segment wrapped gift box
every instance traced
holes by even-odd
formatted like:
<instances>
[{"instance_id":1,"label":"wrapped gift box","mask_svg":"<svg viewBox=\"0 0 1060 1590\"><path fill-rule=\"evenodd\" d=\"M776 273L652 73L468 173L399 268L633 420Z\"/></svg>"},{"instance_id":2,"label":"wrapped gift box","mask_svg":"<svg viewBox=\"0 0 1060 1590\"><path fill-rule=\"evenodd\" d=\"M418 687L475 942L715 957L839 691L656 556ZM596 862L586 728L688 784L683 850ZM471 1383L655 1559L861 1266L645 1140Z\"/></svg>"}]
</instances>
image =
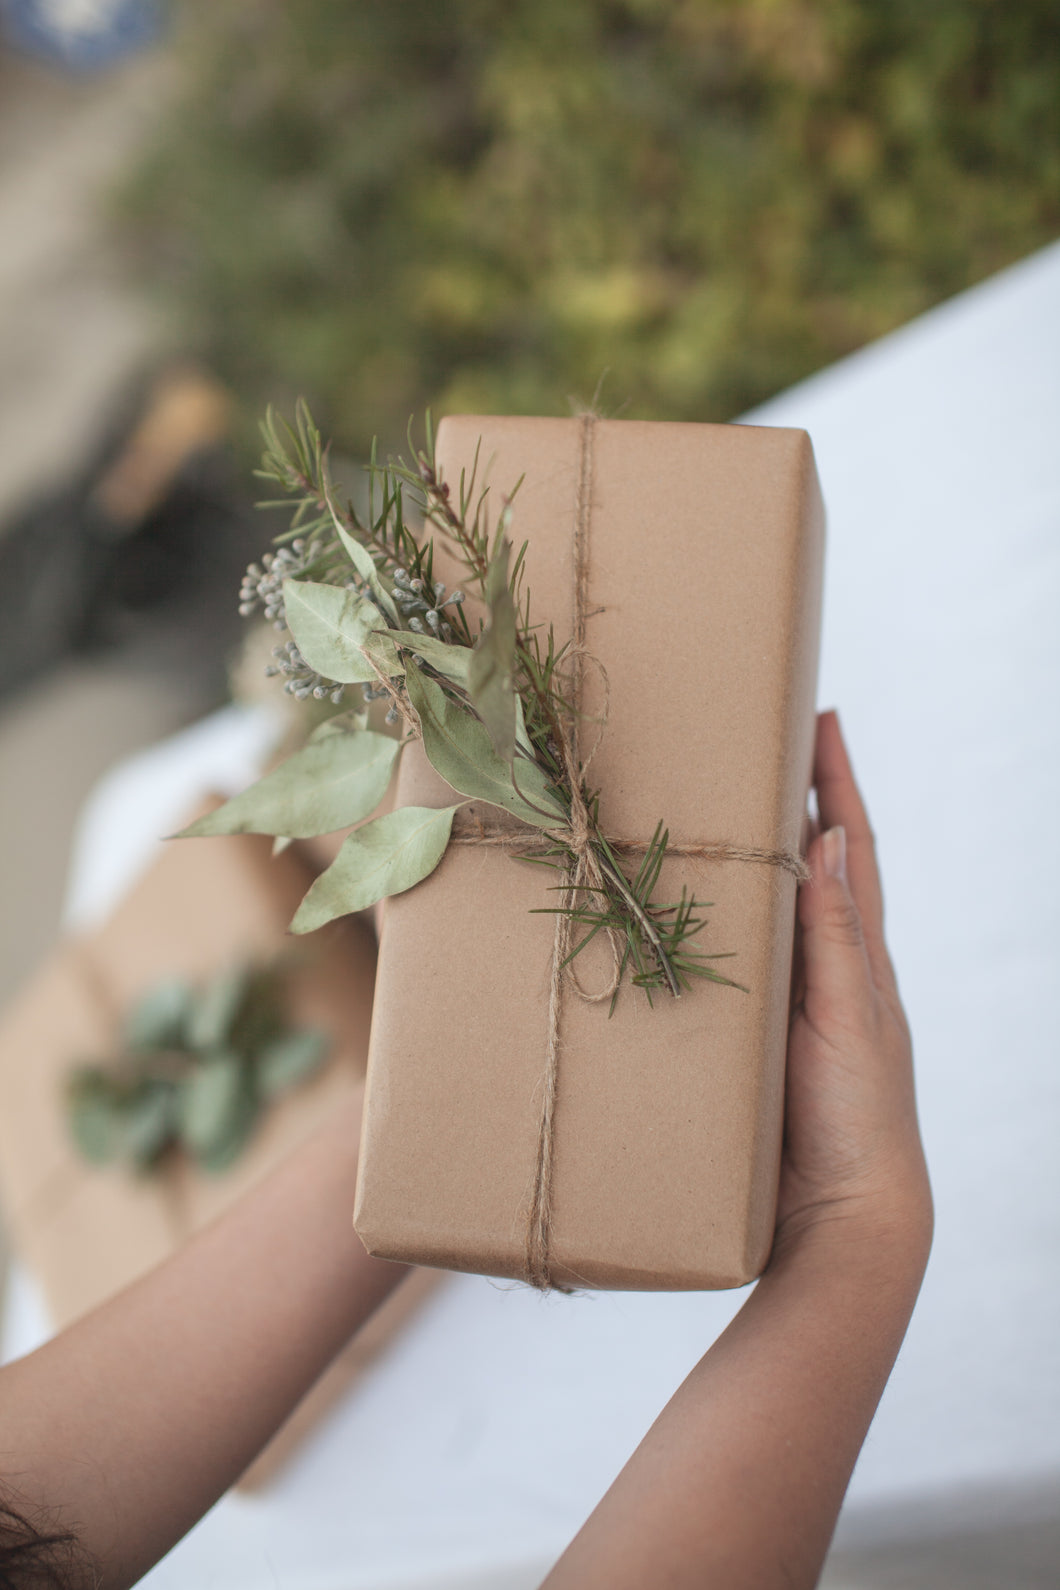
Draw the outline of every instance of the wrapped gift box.
<instances>
[{"instance_id":1,"label":"wrapped gift box","mask_svg":"<svg viewBox=\"0 0 1060 1590\"><path fill-rule=\"evenodd\" d=\"M535 622L553 622L560 641L575 632L575 604L581 601L585 648L606 670L610 704L590 773L605 833L649 839L662 818L675 845L716 844L798 853L811 772L822 569L823 512L810 443L804 432L735 426L463 417L444 421L438 436L438 467L453 487L479 450L497 505L520 477L511 538L528 541L527 580ZM719 967L750 991L701 983L679 999L624 989L614 1015L565 991L560 1016L548 1262L553 1281L570 1286L681 1290L737 1286L759 1274L771 1247L779 1158L796 882L786 869L760 862L667 859L654 898L675 901L685 884L710 905L702 949L735 953ZM531 911L554 904L556 877L493 848L451 847L430 879L385 904L355 1224L370 1253L506 1277L530 1278L527 1217L539 1165L554 919ZM397 804L440 806L458 799L415 746L402 762ZM602 671L583 667L583 741L604 709ZM583 982L607 981L595 944L578 962ZM450 586L460 582L460 570L440 555L435 570Z\"/></svg>"},{"instance_id":2,"label":"wrapped gift box","mask_svg":"<svg viewBox=\"0 0 1060 1590\"><path fill-rule=\"evenodd\" d=\"M66 1325L163 1259L271 1169L350 1095L363 1077L373 993L376 943L366 926L354 918L330 925L307 941L292 941L286 928L313 875L293 851L272 858L268 838L242 836L170 843L98 931L61 945L4 1014L0 1027L0 1197L12 1246L38 1282L55 1327ZM138 998L167 977L200 984L228 965L271 962L282 954L285 1011L294 1026L323 1029L332 1041L322 1069L265 1112L240 1157L220 1175L201 1172L183 1155L172 1154L150 1175L85 1163L68 1133L65 1082L74 1066L113 1054L123 1015ZM243 1481L255 1484L276 1471L310 1424L382 1346L431 1283L427 1275L401 1287L354 1342Z\"/></svg>"}]
</instances>

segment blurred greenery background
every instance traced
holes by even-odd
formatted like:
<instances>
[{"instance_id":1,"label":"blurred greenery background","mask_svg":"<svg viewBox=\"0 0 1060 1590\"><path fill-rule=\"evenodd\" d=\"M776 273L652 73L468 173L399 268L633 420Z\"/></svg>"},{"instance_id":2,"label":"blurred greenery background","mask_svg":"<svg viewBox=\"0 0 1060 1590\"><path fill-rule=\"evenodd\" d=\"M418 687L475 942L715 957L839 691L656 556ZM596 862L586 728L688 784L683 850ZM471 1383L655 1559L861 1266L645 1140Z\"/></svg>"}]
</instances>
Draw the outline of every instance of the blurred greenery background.
<instances>
[{"instance_id":1,"label":"blurred greenery background","mask_svg":"<svg viewBox=\"0 0 1060 1590\"><path fill-rule=\"evenodd\" d=\"M632 417L726 420L1060 234L1060 34L1053 0L532 0L216 0L212 7L175 6L182 89L124 194L124 218L143 276L168 305L183 340L232 386L249 424L266 403L305 393L344 450L363 455L373 434L399 443L410 414L424 410L567 413L570 399L587 403L607 370L600 407Z\"/></svg>"}]
</instances>

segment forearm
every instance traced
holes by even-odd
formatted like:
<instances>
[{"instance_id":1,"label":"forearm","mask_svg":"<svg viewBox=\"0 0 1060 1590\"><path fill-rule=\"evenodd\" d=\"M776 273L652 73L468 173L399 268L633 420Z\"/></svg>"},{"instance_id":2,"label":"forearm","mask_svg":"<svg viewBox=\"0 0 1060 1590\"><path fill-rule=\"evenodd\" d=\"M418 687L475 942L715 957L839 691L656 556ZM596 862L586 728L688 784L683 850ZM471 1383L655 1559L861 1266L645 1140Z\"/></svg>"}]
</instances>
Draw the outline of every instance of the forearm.
<instances>
[{"instance_id":1,"label":"forearm","mask_svg":"<svg viewBox=\"0 0 1060 1590\"><path fill-rule=\"evenodd\" d=\"M923 1230L897 1228L870 1244L838 1229L823 1229L775 1261L735 1320L683 1384L546 1583L549 1590L667 1586L671 1590L799 1590L816 1584L849 1477L906 1329L926 1262L927 1239Z\"/></svg>"},{"instance_id":2,"label":"forearm","mask_svg":"<svg viewBox=\"0 0 1060 1590\"><path fill-rule=\"evenodd\" d=\"M883 936L882 899L873 838L834 713L818 722L814 778L822 830L809 847L812 880L798 895L800 966L788 1042L784 1144L775 1246L767 1271L737 1318L686 1380L548 1580L549 1590L640 1590L645 1584L675 1590L809 1590L817 1582L846 1486L911 1315L930 1247L933 1205L917 1126L910 1037Z\"/></svg>"},{"instance_id":3,"label":"forearm","mask_svg":"<svg viewBox=\"0 0 1060 1590\"><path fill-rule=\"evenodd\" d=\"M353 1112L315 1137L255 1191L164 1265L24 1360L5 1369L0 1380L3 1444L0 1469L32 1503L55 1509L101 1567L103 1588L131 1584L187 1530L241 1473L347 1339L402 1277L402 1267L367 1258L351 1226L358 1120Z\"/></svg>"}]
</instances>

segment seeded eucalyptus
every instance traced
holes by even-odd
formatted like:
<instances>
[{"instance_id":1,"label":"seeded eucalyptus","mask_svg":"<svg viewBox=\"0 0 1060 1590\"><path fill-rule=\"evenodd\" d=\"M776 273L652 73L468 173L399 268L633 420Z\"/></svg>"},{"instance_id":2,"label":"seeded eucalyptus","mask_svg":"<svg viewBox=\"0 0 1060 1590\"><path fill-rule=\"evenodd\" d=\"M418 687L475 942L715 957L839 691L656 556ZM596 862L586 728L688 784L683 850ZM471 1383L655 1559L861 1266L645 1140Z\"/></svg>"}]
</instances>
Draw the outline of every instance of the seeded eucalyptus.
<instances>
[{"instance_id":1,"label":"seeded eucalyptus","mask_svg":"<svg viewBox=\"0 0 1060 1590\"><path fill-rule=\"evenodd\" d=\"M321 438L304 404L298 404L293 428L270 412L263 426L266 449L259 474L286 494L266 507L295 505L290 527L245 578L239 604L244 616L262 613L279 635L269 670L294 697L343 704L351 687L360 687L362 704L320 725L301 749L252 787L185 830L189 836L258 831L290 840L353 827L332 865L311 886L291 925L300 933L414 886L434 870L452 839L454 818L471 800L495 806L503 831L491 837L519 856L557 870L559 903L546 909L564 918L570 931L566 965L601 933L611 942L615 961L612 1008L622 979L677 995L695 976L736 987L692 941L704 925L701 903L685 895L669 905L652 900L669 841L663 824L638 848L633 875L625 870L622 850L599 829L597 793L586 788L576 746L579 721L572 683L579 658L532 620L525 585L525 544L515 552L511 538L514 493L503 500L491 529L488 488L478 484L478 460L454 491L436 469L429 416L425 448L382 466L372 450L366 515L338 502ZM373 819L404 745L413 738L462 801L443 808L403 808ZM436 542L457 562L477 617L471 619L463 588L449 591L433 570ZM387 700L386 724L401 727L397 737L368 729L365 705Z\"/></svg>"},{"instance_id":2,"label":"seeded eucalyptus","mask_svg":"<svg viewBox=\"0 0 1060 1590\"><path fill-rule=\"evenodd\" d=\"M292 1028L279 1008L276 970L239 968L223 971L200 990L176 979L157 984L134 1006L125 1021L118 1053L106 1061L82 1066L69 1079L67 1101L71 1131L82 1154L93 1163L119 1162L143 1172L153 1168L169 1148L179 1147L205 1170L218 1171L236 1160L266 1105L314 1073L326 1057L328 1042L322 1031Z\"/></svg>"}]
</instances>

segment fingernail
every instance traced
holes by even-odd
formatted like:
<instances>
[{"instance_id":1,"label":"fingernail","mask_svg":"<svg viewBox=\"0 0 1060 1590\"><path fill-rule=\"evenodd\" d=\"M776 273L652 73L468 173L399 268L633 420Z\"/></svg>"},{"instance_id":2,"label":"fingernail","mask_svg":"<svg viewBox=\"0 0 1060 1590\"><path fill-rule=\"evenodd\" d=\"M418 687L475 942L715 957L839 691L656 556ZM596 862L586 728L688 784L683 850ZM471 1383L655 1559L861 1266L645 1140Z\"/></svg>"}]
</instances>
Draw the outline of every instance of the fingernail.
<instances>
[{"instance_id":1,"label":"fingernail","mask_svg":"<svg viewBox=\"0 0 1060 1590\"><path fill-rule=\"evenodd\" d=\"M846 835L844 826L836 826L824 832L821 842L822 859L825 872L828 876L837 877L846 883Z\"/></svg>"}]
</instances>

